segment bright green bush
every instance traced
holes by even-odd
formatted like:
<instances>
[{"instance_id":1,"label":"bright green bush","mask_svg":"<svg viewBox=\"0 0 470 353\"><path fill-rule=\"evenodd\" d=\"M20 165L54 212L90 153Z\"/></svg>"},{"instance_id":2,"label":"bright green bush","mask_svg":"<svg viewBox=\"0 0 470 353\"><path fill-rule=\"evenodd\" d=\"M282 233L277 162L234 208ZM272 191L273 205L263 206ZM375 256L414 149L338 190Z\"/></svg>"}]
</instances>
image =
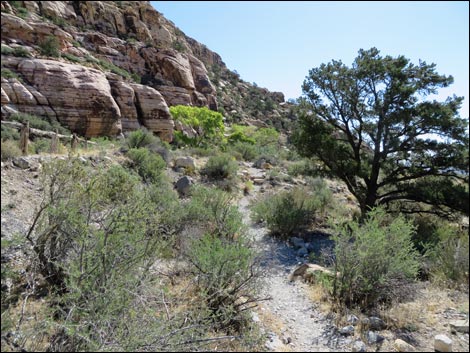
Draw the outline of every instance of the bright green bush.
<instances>
[{"instance_id":1,"label":"bright green bush","mask_svg":"<svg viewBox=\"0 0 470 353\"><path fill-rule=\"evenodd\" d=\"M133 162L133 167L146 183L157 183L161 181L164 170L166 167L166 163L160 155L151 152L145 148L135 148L128 151L127 155Z\"/></svg>"},{"instance_id":2,"label":"bright green bush","mask_svg":"<svg viewBox=\"0 0 470 353\"><path fill-rule=\"evenodd\" d=\"M184 125L191 127L198 132L197 136L193 138L186 137L179 131L174 132L177 143L196 146L220 143L223 139L224 130L223 117L219 112L212 111L205 107L194 107L179 105L170 107L170 112L174 120L180 121Z\"/></svg>"},{"instance_id":3,"label":"bright green bush","mask_svg":"<svg viewBox=\"0 0 470 353\"><path fill-rule=\"evenodd\" d=\"M401 216L391 219L387 215L384 210L378 208L369 212L363 224L353 221L335 227L335 234L333 238L335 242L334 256L335 271L339 274L333 278L332 295L337 302L349 307L359 305L363 308L374 307L381 303L388 302L399 297L400 291L406 281L412 280L416 277L419 265L418 253L414 248L411 240L414 230L413 225Z\"/></svg>"}]
</instances>

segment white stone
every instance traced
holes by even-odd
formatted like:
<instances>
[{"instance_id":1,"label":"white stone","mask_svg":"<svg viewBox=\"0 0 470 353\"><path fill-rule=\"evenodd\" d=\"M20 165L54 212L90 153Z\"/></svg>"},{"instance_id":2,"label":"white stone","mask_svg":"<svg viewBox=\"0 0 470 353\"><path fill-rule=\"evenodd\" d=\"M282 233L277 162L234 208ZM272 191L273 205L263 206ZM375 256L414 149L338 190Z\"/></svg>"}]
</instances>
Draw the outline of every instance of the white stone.
<instances>
[{"instance_id":1,"label":"white stone","mask_svg":"<svg viewBox=\"0 0 470 353\"><path fill-rule=\"evenodd\" d=\"M452 340L448 337L445 335L440 334L442 335L436 335L434 341L434 347L435 351L442 352L452 352Z\"/></svg>"}]
</instances>

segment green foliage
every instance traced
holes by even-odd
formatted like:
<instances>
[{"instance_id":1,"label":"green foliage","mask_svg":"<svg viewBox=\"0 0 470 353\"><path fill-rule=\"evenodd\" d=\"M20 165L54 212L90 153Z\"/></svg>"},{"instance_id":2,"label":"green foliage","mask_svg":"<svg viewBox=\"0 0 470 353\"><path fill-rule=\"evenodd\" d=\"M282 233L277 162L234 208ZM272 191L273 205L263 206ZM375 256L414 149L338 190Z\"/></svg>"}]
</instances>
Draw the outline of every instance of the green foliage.
<instances>
[{"instance_id":1,"label":"green foliage","mask_svg":"<svg viewBox=\"0 0 470 353\"><path fill-rule=\"evenodd\" d=\"M82 61L83 59L72 54L67 53L63 53L62 56L63 57L67 59L72 62L77 63L83 62Z\"/></svg>"},{"instance_id":2,"label":"green foliage","mask_svg":"<svg viewBox=\"0 0 470 353\"><path fill-rule=\"evenodd\" d=\"M194 186L191 195L191 199L187 207L186 223L203 225L205 232L233 240L238 237L243 236L245 232L245 228L242 221L242 216L234 202L234 196L222 190L215 188L210 188Z\"/></svg>"},{"instance_id":3,"label":"green foliage","mask_svg":"<svg viewBox=\"0 0 470 353\"><path fill-rule=\"evenodd\" d=\"M20 134L18 130L14 128L5 125L1 125L1 139L2 141L11 140L18 141L20 138Z\"/></svg>"},{"instance_id":4,"label":"green foliage","mask_svg":"<svg viewBox=\"0 0 470 353\"><path fill-rule=\"evenodd\" d=\"M237 142L229 144L226 149L227 153L234 156L237 160L253 161L260 156L260 152L258 147L249 142Z\"/></svg>"},{"instance_id":5,"label":"green foliage","mask_svg":"<svg viewBox=\"0 0 470 353\"><path fill-rule=\"evenodd\" d=\"M70 131L64 127L57 121L50 117L39 117L31 115L24 113L18 113L13 115L8 119L16 121L23 123L29 122L31 128L34 128L46 131L54 131L57 129L59 134L70 134Z\"/></svg>"},{"instance_id":6,"label":"green foliage","mask_svg":"<svg viewBox=\"0 0 470 353\"><path fill-rule=\"evenodd\" d=\"M6 79L13 78L17 79L20 81L22 81L21 77L16 73L7 68L1 68L1 77Z\"/></svg>"},{"instance_id":7,"label":"green foliage","mask_svg":"<svg viewBox=\"0 0 470 353\"><path fill-rule=\"evenodd\" d=\"M13 53L13 49L10 47L3 44L1 44L1 54L4 55L12 55ZM3 70L5 68L2 68L2 72Z\"/></svg>"},{"instance_id":8,"label":"green foliage","mask_svg":"<svg viewBox=\"0 0 470 353\"><path fill-rule=\"evenodd\" d=\"M145 148L133 148L128 151L127 155L133 162L133 167L146 183L158 183L161 181L166 164L160 155L152 152Z\"/></svg>"},{"instance_id":9,"label":"green foliage","mask_svg":"<svg viewBox=\"0 0 470 353\"><path fill-rule=\"evenodd\" d=\"M434 233L438 240L437 244L430 244L427 249L426 256L430 261L430 268L432 279L436 282L451 287L458 287L461 285L468 290L469 268L469 237L468 232L458 228L457 226L443 223L436 228Z\"/></svg>"},{"instance_id":10,"label":"green foliage","mask_svg":"<svg viewBox=\"0 0 470 353\"><path fill-rule=\"evenodd\" d=\"M10 140L6 140L4 141L2 136L1 147L1 161L5 161L12 158L21 156L22 154L18 144L18 141Z\"/></svg>"},{"instance_id":11,"label":"green foliage","mask_svg":"<svg viewBox=\"0 0 470 353\"><path fill-rule=\"evenodd\" d=\"M103 69L106 70L110 71L127 79L133 80L134 81L138 83L140 83L141 79L139 75L133 73L133 74L129 73L128 71L117 66L111 62L104 60L95 58L92 56L88 55L84 57L86 61L97 65Z\"/></svg>"},{"instance_id":12,"label":"green foliage","mask_svg":"<svg viewBox=\"0 0 470 353\"><path fill-rule=\"evenodd\" d=\"M234 158L227 154L223 154L211 157L210 157L203 169L201 170L201 174L207 176L211 180L232 179L236 177L238 166L237 162L232 159Z\"/></svg>"},{"instance_id":13,"label":"green foliage","mask_svg":"<svg viewBox=\"0 0 470 353\"><path fill-rule=\"evenodd\" d=\"M194 107L179 105L170 107L170 112L174 120L180 121L184 125L197 131L197 135L191 138L185 136L179 131L175 132L175 137L178 143L182 144L186 144L194 146L199 146L203 145L216 144L222 142L224 130L223 118L220 113L212 111L205 107Z\"/></svg>"},{"instance_id":14,"label":"green foliage","mask_svg":"<svg viewBox=\"0 0 470 353\"><path fill-rule=\"evenodd\" d=\"M50 150L50 148L51 140L46 138L37 138L39 139L35 139L31 145L33 154L39 154L45 152L49 152Z\"/></svg>"},{"instance_id":15,"label":"green foliage","mask_svg":"<svg viewBox=\"0 0 470 353\"><path fill-rule=\"evenodd\" d=\"M414 279L417 274L419 264L418 255L412 244L413 225L401 216L389 220L383 209L377 208L369 212L368 216L362 224L354 221L335 226L335 234L333 238L335 242L334 255L335 271L339 274L333 278L332 296L338 303L351 307L358 304L363 308L373 307L397 297L405 281Z\"/></svg>"},{"instance_id":16,"label":"green foliage","mask_svg":"<svg viewBox=\"0 0 470 353\"><path fill-rule=\"evenodd\" d=\"M40 52L42 55L54 57L59 57L60 55L60 44L58 39L54 36L47 36L44 40L40 42L39 46L40 48Z\"/></svg>"},{"instance_id":17,"label":"green foliage","mask_svg":"<svg viewBox=\"0 0 470 353\"><path fill-rule=\"evenodd\" d=\"M158 143L159 139L150 131L145 128L140 128L142 129L135 130L129 133L125 141L126 145L130 148L139 148L150 147L150 146Z\"/></svg>"},{"instance_id":18,"label":"green foliage","mask_svg":"<svg viewBox=\"0 0 470 353\"><path fill-rule=\"evenodd\" d=\"M81 46L83 45L79 42L75 40L72 40L72 45L77 48L83 47Z\"/></svg>"},{"instance_id":19,"label":"green foliage","mask_svg":"<svg viewBox=\"0 0 470 353\"><path fill-rule=\"evenodd\" d=\"M14 48L12 54L17 57L31 57L31 55L29 51L25 48L20 46L18 46Z\"/></svg>"},{"instance_id":20,"label":"green foliage","mask_svg":"<svg viewBox=\"0 0 470 353\"><path fill-rule=\"evenodd\" d=\"M39 261L42 273L54 289L56 305L54 319L58 324L66 329L65 335L70 345L78 350L98 350L110 342L117 344L131 344L130 339L119 332L132 321L128 311L139 310L139 318L146 317L145 312L135 304L147 281L149 267L153 264L161 242L150 202L141 188L139 179L117 165L104 169L88 169L78 159L56 160L44 166L44 201L36 217L37 222L28 236Z\"/></svg>"},{"instance_id":21,"label":"green foliage","mask_svg":"<svg viewBox=\"0 0 470 353\"><path fill-rule=\"evenodd\" d=\"M320 210L324 210L331 200L331 194L324 184L318 183L317 190L312 190L298 187L291 190L265 196L258 200L252 207L252 216L253 220L259 222L264 220L272 234L285 238L292 236L294 232L306 227L311 224L316 213Z\"/></svg>"},{"instance_id":22,"label":"green foliage","mask_svg":"<svg viewBox=\"0 0 470 353\"><path fill-rule=\"evenodd\" d=\"M199 293L210 312L213 320L222 328L231 328L237 330L250 318L244 314L254 301L253 297L258 292L259 280L253 271L254 253L245 242L240 239L232 241L209 234L193 242L188 255L192 270L197 281Z\"/></svg>"},{"instance_id":23,"label":"green foliage","mask_svg":"<svg viewBox=\"0 0 470 353\"><path fill-rule=\"evenodd\" d=\"M232 132L228 137L227 139L229 143L234 143L241 142L250 144L254 145L257 141L253 138L248 136L249 135L253 135L253 129L251 129L251 127L234 124L230 127L232 128Z\"/></svg>"},{"instance_id":24,"label":"green foliage","mask_svg":"<svg viewBox=\"0 0 470 353\"><path fill-rule=\"evenodd\" d=\"M299 123L293 138L294 145L303 156L317 156L324 164L330 173L342 179L359 202L363 216L376 205L389 205L402 201L400 210L408 212L420 212L423 205L433 205L436 213L449 215L455 210L468 214L468 190L458 190L462 184L468 184L468 153L469 149L468 120L459 117L458 112L464 97L449 97L445 102L425 101L421 98L453 83L452 76L439 75L435 70L436 65L421 61L416 66L404 57L380 56L376 47L368 50L361 49L352 66L348 67L340 61L333 61L311 70L302 87L306 98L300 102ZM445 186L445 195L432 192Z\"/></svg>"},{"instance_id":25,"label":"green foliage","mask_svg":"<svg viewBox=\"0 0 470 353\"><path fill-rule=\"evenodd\" d=\"M289 175L294 176L300 176L298 175L307 176L314 176L318 174L318 170L311 159L303 159L301 160L293 163L289 165L287 171Z\"/></svg>"}]
</instances>

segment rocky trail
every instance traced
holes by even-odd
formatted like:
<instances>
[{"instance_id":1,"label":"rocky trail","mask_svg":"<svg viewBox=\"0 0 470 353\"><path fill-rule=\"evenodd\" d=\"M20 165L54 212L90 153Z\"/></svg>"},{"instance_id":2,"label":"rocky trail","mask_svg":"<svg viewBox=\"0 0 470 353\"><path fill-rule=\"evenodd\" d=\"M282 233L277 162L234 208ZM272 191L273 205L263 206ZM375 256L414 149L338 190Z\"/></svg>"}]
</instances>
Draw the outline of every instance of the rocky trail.
<instances>
[{"instance_id":1,"label":"rocky trail","mask_svg":"<svg viewBox=\"0 0 470 353\"><path fill-rule=\"evenodd\" d=\"M346 351L345 345L351 344L351 340L337 335L335 328L308 297L308 285L300 281L290 281L289 276L298 265L304 262L293 248L286 243L269 236L267 228L251 223L249 205L254 196L244 196L239 203L239 209L243 216L244 221L249 227L249 233L262 256L262 265L265 271L265 287L262 293L264 297L270 297L270 300L263 302L260 308L260 314L254 314L254 320L263 322L262 318L269 317L274 318L277 323L278 332L266 332L267 340L265 348L276 351L287 351L285 350L312 352L329 351ZM260 190L260 186L255 186L252 195L256 195Z\"/></svg>"}]
</instances>

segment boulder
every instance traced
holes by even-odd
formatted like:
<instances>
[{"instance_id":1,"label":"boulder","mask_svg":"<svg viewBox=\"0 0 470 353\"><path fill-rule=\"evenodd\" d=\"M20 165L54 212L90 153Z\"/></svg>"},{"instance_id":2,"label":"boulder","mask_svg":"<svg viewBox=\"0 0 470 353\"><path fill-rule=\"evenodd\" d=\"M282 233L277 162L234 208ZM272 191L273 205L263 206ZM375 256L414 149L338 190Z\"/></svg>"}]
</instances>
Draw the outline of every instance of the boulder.
<instances>
[{"instance_id":1,"label":"boulder","mask_svg":"<svg viewBox=\"0 0 470 353\"><path fill-rule=\"evenodd\" d=\"M394 342L394 348L399 352L414 352L415 350L415 348L411 345L404 341L400 339L396 339Z\"/></svg>"},{"instance_id":2,"label":"boulder","mask_svg":"<svg viewBox=\"0 0 470 353\"><path fill-rule=\"evenodd\" d=\"M367 351L367 347L365 343L363 341L359 340L354 342L352 348L352 352L365 352Z\"/></svg>"},{"instance_id":3,"label":"boulder","mask_svg":"<svg viewBox=\"0 0 470 353\"><path fill-rule=\"evenodd\" d=\"M440 352L452 352L452 340L448 337L446 335L440 334L441 335L436 335L434 341L434 347L435 351Z\"/></svg>"},{"instance_id":4,"label":"boulder","mask_svg":"<svg viewBox=\"0 0 470 353\"><path fill-rule=\"evenodd\" d=\"M174 165L176 168L180 167L192 169L194 170L196 167L194 159L190 157L180 157L176 159L175 158Z\"/></svg>"},{"instance_id":5,"label":"boulder","mask_svg":"<svg viewBox=\"0 0 470 353\"><path fill-rule=\"evenodd\" d=\"M341 335L346 336L354 335L354 326L350 325L349 325L340 329L339 332Z\"/></svg>"},{"instance_id":6,"label":"boulder","mask_svg":"<svg viewBox=\"0 0 470 353\"><path fill-rule=\"evenodd\" d=\"M449 322L449 325L452 333L460 332L461 333L469 333L469 320L456 320Z\"/></svg>"},{"instance_id":7,"label":"boulder","mask_svg":"<svg viewBox=\"0 0 470 353\"><path fill-rule=\"evenodd\" d=\"M179 194L183 196L187 196L189 193L193 182L191 178L187 176L183 176L176 182L175 187L175 188Z\"/></svg>"}]
</instances>

